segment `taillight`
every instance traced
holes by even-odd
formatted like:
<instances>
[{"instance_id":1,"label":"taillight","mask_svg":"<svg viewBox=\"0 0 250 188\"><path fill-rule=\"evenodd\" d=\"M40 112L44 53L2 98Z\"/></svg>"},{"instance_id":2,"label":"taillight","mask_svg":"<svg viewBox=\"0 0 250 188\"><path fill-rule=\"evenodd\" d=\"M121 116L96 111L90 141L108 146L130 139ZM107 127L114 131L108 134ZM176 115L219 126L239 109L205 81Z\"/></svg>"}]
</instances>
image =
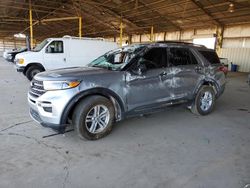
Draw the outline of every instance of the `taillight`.
<instances>
[{"instance_id":1,"label":"taillight","mask_svg":"<svg viewBox=\"0 0 250 188\"><path fill-rule=\"evenodd\" d=\"M226 73L228 72L228 68L225 66L222 66L218 67L218 70L223 72Z\"/></svg>"}]
</instances>

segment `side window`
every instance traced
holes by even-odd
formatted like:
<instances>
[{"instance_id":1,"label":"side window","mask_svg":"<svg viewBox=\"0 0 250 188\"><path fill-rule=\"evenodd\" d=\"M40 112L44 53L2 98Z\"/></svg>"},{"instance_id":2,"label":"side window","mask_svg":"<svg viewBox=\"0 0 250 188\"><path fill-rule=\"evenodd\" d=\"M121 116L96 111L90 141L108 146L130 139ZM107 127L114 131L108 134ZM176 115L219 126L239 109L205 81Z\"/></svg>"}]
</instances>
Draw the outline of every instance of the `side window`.
<instances>
[{"instance_id":1,"label":"side window","mask_svg":"<svg viewBox=\"0 0 250 188\"><path fill-rule=\"evenodd\" d=\"M145 63L144 63L147 69L154 69L166 67L166 63L165 59L166 53L166 48L155 48L151 49L147 52L144 54L143 58Z\"/></svg>"},{"instance_id":2,"label":"side window","mask_svg":"<svg viewBox=\"0 0 250 188\"><path fill-rule=\"evenodd\" d=\"M206 60L212 64L220 64L220 61L215 51L204 51L200 50L199 52L202 54L205 59L208 59Z\"/></svg>"},{"instance_id":3,"label":"side window","mask_svg":"<svg viewBox=\"0 0 250 188\"><path fill-rule=\"evenodd\" d=\"M46 48L46 53L61 53L65 52L63 50L63 41L54 41L50 43Z\"/></svg>"},{"instance_id":4,"label":"side window","mask_svg":"<svg viewBox=\"0 0 250 188\"><path fill-rule=\"evenodd\" d=\"M177 48L173 47L169 49L169 64L170 66L174 66L187 65L198 64L198 63L195 57L192 52L188 49L184 48Z\"/></svg>"}]
</instances>

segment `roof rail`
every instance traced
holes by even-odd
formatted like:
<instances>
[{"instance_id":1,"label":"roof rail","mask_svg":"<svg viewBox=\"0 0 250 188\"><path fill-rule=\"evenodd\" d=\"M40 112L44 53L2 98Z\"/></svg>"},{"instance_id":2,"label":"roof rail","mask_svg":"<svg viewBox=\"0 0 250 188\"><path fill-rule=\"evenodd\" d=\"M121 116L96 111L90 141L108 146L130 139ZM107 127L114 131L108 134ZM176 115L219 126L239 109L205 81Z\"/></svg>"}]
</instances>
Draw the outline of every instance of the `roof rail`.
<instances>
[{"instance_id":1,"label":"roof rail","mask_svg":"<svg viewBox=\"0 0 250 188\"><path fill-rule=\"evenodd\" d=\"M99 37L94 38L86 37L78 37L66 35L61 38L73 39L86 40L98 40L103 41L106 39Z\"/></svg>"},{"instance_id":2,"label":"roof rail","mask_svg":"<svg viewBox=\"0 0 250 188\"><path fill-rule=\"evenodd\" d=\"M163 43L176 44L180 44L192 46L201 47L207 48L206 47L205 45L196 44L188 42L176 41L159 41L155 43Z\"/></svg>"}]
</instances>

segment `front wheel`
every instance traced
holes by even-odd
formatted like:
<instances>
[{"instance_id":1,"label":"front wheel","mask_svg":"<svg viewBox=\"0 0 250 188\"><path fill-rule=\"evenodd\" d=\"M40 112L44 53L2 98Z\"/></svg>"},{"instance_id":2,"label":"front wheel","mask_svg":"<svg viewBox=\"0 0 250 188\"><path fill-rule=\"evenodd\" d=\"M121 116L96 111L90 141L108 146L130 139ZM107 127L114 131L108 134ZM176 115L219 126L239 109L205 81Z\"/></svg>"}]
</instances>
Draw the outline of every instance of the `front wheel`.
<instances>
[{"instance_id":1,"label":"front wheel","mask_svg":"<svg viewBox=\"0 0 250 188\"><path fill-rule=\"evenodd\" d=\"M29 78L27 79L31 81L35 75L43 71L43 69L41 67L37 66L34 65L34 66L29 67L26 72L26 77Z\"/></svg>"},{"instance_id":2,"label":"front wheel","mask_svg":"<svg viewBox=\"0 0 250 188\"><path fill-rule=\"evenodd\" d=\"M73 114L72 121L76 131L78 134L80 138L91 140L96 140L101 138L107 135L112 131L112 127L114 122L114 109L113 105L111 101L104 97L100 96L91 96L82 100L76 107Z\"/></svg>"},{"instance_id":3,"label":"front wheel","mask_svg":"<svg viewBox=\"0 0 250 188\"><path fill-rule=\"evenodd\" d=\"M207 85L203 86L202 86L196 96L191 107L191 111L195 114L200 115L206 115L212 112L215 104L215 94L214 89L210 86L205 86Z\"/></svg>"}]
</instances>

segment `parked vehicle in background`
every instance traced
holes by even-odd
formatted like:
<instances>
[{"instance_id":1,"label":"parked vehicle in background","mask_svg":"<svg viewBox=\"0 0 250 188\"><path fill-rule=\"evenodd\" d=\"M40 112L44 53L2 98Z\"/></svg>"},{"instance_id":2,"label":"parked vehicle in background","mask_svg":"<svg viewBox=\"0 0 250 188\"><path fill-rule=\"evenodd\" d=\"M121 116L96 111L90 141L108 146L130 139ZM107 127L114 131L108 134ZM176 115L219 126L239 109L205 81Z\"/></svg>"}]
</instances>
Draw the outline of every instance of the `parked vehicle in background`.
<instances>
[{"instance_id":1,"label":"parked vehicle in background","mask_svg":"<svg viewBox=\"0 0 250 188\"><path fill-rule=\"evenodd\" d=\"M127 117L150 113L154 112L174 104L186 103L194 114L207 115L214 109L216 99L223 93L225 86L225 75L219 68L221 65L218 57L215 51L204 47L186 43L168 42L170 43L159 43L141 44L133 45L117 49L107 53L91 62L88 67L74 68L70 68L44 72L36 75L32 81L28 96L31 117L42 125L63 131L68 124L72 123L80 137L92 140L102 138L111 132L114 122L120 121Z\"/></svg>"},{"instance_id":2,"label":"parked vehicle in background","mask_svg":"<svg viewBox=\"0 0 250 188\"><path fill-rule=\"evenodd\" d=\"M8 55L8 53L14 50L15 49L7 49L5 50L4 50L3 54L3 58L6 59Z\"/></svg>"},{"instance_id":3,"label":"parked vehicle in background","mask_svg":"<svg viewBox=\"0 0 250 188\"><path fill-rule=\"evenodd\" d=\"M24 52L28 51L27 50L27 48L19 48L21 49L17 49L7 52L6 57L5 59L10 62L14 62L14 60L17 54Z\"/></svg>"},{"instance_id":4,"label":"parked vehicle in background","mask_svg":"<svg viewBox=\"0 0 250 188\"><path fill-rule=\"evenodd\" d=\"M105 53L118 47L116 43L106 41L100 38L80 38L74 37L66 36L62 38L52 38L46 39L35 48L31 51L17 55L15 60L17 72L23 72L30 81L35 74L46 70L50 70L69 67L84 66L99 56Z\"/></svg>"}]
</instances>

